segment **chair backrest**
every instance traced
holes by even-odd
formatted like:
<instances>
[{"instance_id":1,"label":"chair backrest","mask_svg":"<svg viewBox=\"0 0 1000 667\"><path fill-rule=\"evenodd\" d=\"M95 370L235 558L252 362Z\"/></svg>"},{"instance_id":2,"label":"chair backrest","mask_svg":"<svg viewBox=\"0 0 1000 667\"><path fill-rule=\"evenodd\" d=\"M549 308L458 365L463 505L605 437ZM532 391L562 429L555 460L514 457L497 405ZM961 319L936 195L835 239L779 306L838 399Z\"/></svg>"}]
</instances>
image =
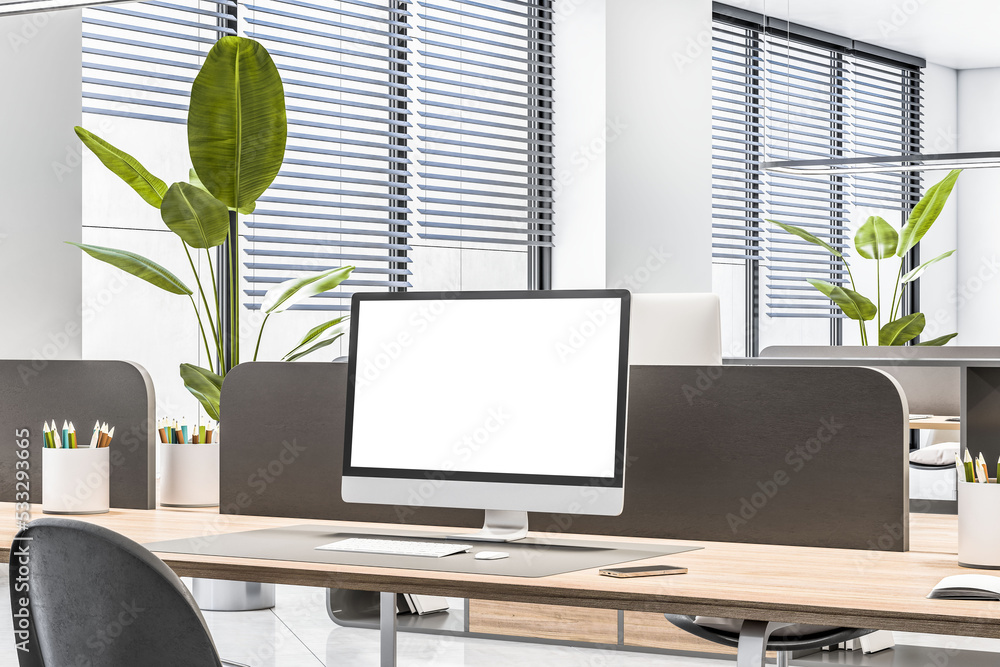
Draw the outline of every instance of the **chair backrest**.
<instances>
[{"instance_id":1,"label":"chair backrest","mask_svg":"<svg viewBox=\"0 0 1000 667\"><path fill-rule=\"evenodd\" d=\"M106 528L70 519L44 518L33 521L17 535L12 545L9 565L11 602L20 667L119 667L127 664L146 667L221 667L221 662L202 615L182 582L162 561L140 545ZM28 621L21 624L26 609Z\"/></svg>"},{"instance_id":2,"label":"chair backrest","mask_svg":"<svg viewBox=\"0 0 1000 667\"><path fill-rule=\"evenodd\" d=\"M722 365L721 345L720 301L718 296L710 293L673 293L653 294L633 293L631 304L629 355L629 365L682 365L705 366Z\"/></svg>"}]
</instances>

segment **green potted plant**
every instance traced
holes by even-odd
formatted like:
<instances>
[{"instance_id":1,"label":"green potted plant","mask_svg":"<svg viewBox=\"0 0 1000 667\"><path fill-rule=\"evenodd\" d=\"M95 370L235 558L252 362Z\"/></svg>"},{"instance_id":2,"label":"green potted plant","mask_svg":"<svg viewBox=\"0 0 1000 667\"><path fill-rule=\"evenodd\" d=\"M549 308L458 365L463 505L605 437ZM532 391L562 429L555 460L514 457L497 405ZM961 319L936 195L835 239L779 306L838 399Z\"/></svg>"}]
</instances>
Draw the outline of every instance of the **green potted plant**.
<instances>
[{"instance_id":1,"label":"green potted plant","mask_svg":"<svg viewBox=\"0 0 1000 667\"><path fill-rule=\"evenodd\" d=\"M862 345L869 345L866 322L877 318L878 334L878 346L902 346L920 335L926 324L925 315L919 312L899 317L906 289L932 265L951 256L955 250L945 252L904 274L903 270L905 256L927 233L942 211L962 170L952 170L943 180L931 187L913 209L905 226L898 231L880 216L870 216L858 230L854 238L854 245L859 257L876 261L876 303L858 292L850 265L839 250L804 229L772 220L767 221L804 240L823 248L833 256L840 259L848 272L851 288L816 279L808 279L809 283L838 306L845 316L858 322ZM888 311L883 311L880 279L882 259L898 258L897 280ZM943 346L958 334L950 333L918 344L922 346Z\"/></svg>"},{"instance_id":2,"label":"green potted plant","mask_svg":"<svg viewBox=\"0 0 1000 667\"><path fill-rule=\"evenodd\" d=\"M189 299L204 345L208 368L182 362L179 372L187 389L196 397L212 419L218 420L221 385L227 372L240 362L239 330L240 310L238 270L238 236L229 232L238 215L253 213L256 201L273 182L283 162L287 132L284 90L279 73L265 47L251 39L226 35L213 46L192 85L187 123L188 146L192 165L188 182L166 183L149 172L135 158L79 126L74 129L85 145L111 170L160 213L161 219L183 246L194 279L195 291L169 270L147 258L125 250L73 243L91 256L123 270L163 290ZM352 273L351 265L284 282L268 291L260 307L264 315L253 356L256 360L267 319L309 297L333 289ZM343 335L347 317L340 316L311 329L283 359L293 361L332 344ZM223 336L217 277L210 251L229 240L231 275L228 281L231 335ZM206 286L196 270L192 254L204 250L210 271Z\"/></svg>"}]
</instances>

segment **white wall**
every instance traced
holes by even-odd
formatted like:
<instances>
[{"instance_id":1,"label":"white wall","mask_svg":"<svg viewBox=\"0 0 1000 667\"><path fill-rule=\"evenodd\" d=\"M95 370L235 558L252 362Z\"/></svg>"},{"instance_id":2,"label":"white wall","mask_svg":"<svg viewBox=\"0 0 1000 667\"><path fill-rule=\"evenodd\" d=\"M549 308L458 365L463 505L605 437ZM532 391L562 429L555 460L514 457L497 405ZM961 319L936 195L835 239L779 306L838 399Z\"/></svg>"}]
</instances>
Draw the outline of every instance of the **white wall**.
<instances>
[{"instance_id":1,"label":"white wall","mask_svg":"<svg viewBox=\"0 0 1000 667\"><path fill-rule=\"evenodd\" d=\"M923 126L922 152L929 154L957 152L958 148L958 70L928 62L924 71ZM938 263L926 272L920 281L920 309L928 319L921 340L925 341L958 331L960 335L952 344L966 344L959 325L955 296L960 264L965 257L960 251L950 258ZM928 261L944 252L958 248L958 219L959 201L965 180L971 172L964 172L948 204L920 245L921 261ZM923 186L925 190L948 175L948 170L923 172Z\"/></svg>"},{"instance_id":2,"label":"white wall","mask_svg":"<svg viewBox=\"0 0 1000 667\"><path fill-rule=\"evenodd\" d=\"M1000 207L997 196L1000 191L1000 169L965 170L960 178L958 206L958 276L957 293L954 298L957 304L959 339L962 345L1000 345L1000 223ZM1000 68L958 71L958 151L1000 150L1000 124L997 120L996 109L1000 107Z\"/></svg>"},{"instance_id":3,"label":"white wall","mask_svg":"<svg viewBox=\"0 0 1000 667\"><path fill-rule=\"evenodd\" d=\"M555 5L555 31L553 48L558 78L552 101L557 130L554 152L555 192L555 247L553 251L553 285L555 289L604 287L607 283L606 258L606 169L608 144L616 142L624 130L619 119L608 119L606 112L606 0L563 0Z\"/></svg>"},{"instance_id":4,"label":"white wall","mask_svg":"<svg viewBox=\"0 0 1000 667\"><path fill-rule=\"evenodd\" d=\"M78 143L72 127L81 123L81 22L79 10L0 18L0 118L0 190L4 209L0 221L0 273L5 285L0 296L0 310L4 315L4 324L0 329L0 357L51 359L80 358L81 251L62 242L81 240L81 184Z\"/></svg>"},{"instance_id":5,"label":"white wall","mask_svg":"<svg viewBox=\"0 0 1000 667\"><path fill-rule=\"evenodd\" d=\"M607 284L612 286L621 284L639 292L711 292L711 0L616 0L607 3L607 118L623 128L607 150ZM561 77L566 66L559 64Z\"/></svg>"}]
</instances>

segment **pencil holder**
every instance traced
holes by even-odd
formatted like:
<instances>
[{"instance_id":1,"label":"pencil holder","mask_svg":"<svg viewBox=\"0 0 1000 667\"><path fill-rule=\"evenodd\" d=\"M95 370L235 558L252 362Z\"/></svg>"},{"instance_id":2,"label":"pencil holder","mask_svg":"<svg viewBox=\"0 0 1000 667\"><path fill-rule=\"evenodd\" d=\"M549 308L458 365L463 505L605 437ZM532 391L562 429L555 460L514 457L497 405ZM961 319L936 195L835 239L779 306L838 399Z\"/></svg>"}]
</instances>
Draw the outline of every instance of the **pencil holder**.
<instances>
[{"instance_id":1,"label":"pencil holder","mask_svg":"<svg viewBox=\"0 0 1000 667\"><path fill-rule=\"evenodd\" d=\"M211 507L219 505L219 443L197 444L175 444L159 443L162 454L161 464L160 505L172 507Z\"/></svg>"},{"instance_id":2,"label":"pencil holder","mask_svg":"<svg viewBox=\"0 0 1000 667\"><path fill-rule=\"evenodd\" d=\"M110 447L98 448L42 448L42 511L48 514L93 514L109 512L110 467L109 458Z\"/></svg>"},{"instance_id":3,"label":"pencil holder","mask_svg":"<svg viewBox=\"0 0 1000 667\"><path fill-rule=\"evenodd\" d=\"M1000 569L1000 532L994 529L996 518L1000 512L1000 484L971 483L960 480L958 484L958 506L959 536L958 554L959 566L983 569Z\"/></svg>"}]
</instances>

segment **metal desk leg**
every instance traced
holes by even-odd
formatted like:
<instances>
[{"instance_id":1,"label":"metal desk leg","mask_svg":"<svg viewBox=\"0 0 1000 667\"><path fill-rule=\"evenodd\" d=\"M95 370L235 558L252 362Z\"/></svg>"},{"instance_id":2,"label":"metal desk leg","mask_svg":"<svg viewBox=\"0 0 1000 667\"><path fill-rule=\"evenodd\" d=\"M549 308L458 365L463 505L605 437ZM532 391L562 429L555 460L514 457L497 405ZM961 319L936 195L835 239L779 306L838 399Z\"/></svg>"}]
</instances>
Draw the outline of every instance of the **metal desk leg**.
<instances>
[{"instance_id":1,"label":"metal desk leg","mask_svg":"<svg viewBox=\"0 0 1000 667\"><path fill-rule=\"evenodd\" d=\"M741 629L739 638L737 660L737 667L763 667L766 663L766 648L770 635L774 630L792 625L788 623L744 620Z\"/></svg>"},{"instance_id":2,"label":"metal desk leg","mask_svg":"<svg viewBox=\"0 0 1000 667\"><path fill-rule=\"evenodd\" d=\"M381 592L380 597L380 667L396 667L397 618L396 613L396 593Z\"/></svg>"}]
</instances>

